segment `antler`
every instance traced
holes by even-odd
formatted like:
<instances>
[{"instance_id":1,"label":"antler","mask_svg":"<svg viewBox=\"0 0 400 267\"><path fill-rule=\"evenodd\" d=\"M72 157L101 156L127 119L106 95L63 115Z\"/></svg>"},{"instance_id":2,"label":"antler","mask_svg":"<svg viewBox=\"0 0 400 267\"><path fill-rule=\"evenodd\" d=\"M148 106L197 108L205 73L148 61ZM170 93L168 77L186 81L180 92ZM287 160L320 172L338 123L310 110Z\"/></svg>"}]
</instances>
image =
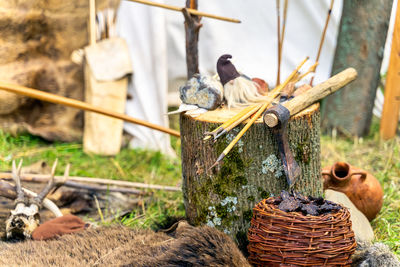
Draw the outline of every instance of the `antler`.
<instances>
[{"instance_id":1,"label":"antler","mask_svg":"<svg viewBox=\"0 0 400 267\"><path fill-rule=\"evenodd\" d=\"M17 199L16 197L15 202L16 204L21 203L25 203L25 195L23 190L22 189L20 179L20 174L22 165L22 161L21 159L18 165L18 169L16 166L15 160L13 160L12 165L12 177L15 183L16 187Z\"/></svg>"},{"instance_id":2,"label":"antler","mask_svg":"<svg viewBox=\"0 0 400 267\"><path fill-rule=\"evenodd\" d=\"M53 187L58 186L59 186L65 183L69 176L70 163L69 165L68 163L65 169L63 179L54 184L54 173L55 169L53 165L54 171L52 169L52 176L48 184L44 190L38 195L34 198L34 201L41 201L38 203L34 203L39 206L41 204L49 210L57 217L63 216L62 215L62 214L58 207L53 202L48 199L45 198L48 193L50 192ZM45 192L47 188L48 188L50 183L52 184L50 188L47 192ZM44 196L41 196L43 192ZM55 164L57 163L56 161Z\"/></svg>"},{"instance_id":3,"label":"antler","mask_svg":"<svg viewBox=\"0 0 400 267\"><path fill-rule=\"evenodd\" d=\"M6 234L7 238L22 236L25 238L30 238L34 230L36 229L40 222L39 210L46 196L55 185L54 180L54 175L58 160L56 160L53 165L51 173L51 178L46 186L31 202L29 206L25 202L25 189L22 189L20 181L20 174L22 163L22 159L17 168L14 160L12 164L12 176L16 185L16 194L17 196L15 209L11 211L9 218L6 221ZM43 203L50 210L58 217L62 214L56 205L52 206L52 202ZM69 167L67 166L65 175L68 175L68 171Z\"/></svg>"},{"instance_id":4,"label":"antler","mask_svg":"<svg viewBox=\"0 0 400 267\"><path fill-rule=\"evenodd\" d=\"M22 159L16 168L15 160L12 163L12 177L15 183L15 187L14 185L3 180L0 180L0 196L15 200L16 204L15 211L19 211L25 208L29 198L35 198L37 202L31 201L34 207L30 207L30 209L35 210L39 210L41 204L47 209L53 213L57 217L63 216L58 207L49 199L45 198L48 193L52 187L46 192L42 192L44 196L39 196L35 193L25 188L22 188L20 180L20 175L22 164ZM65 182L69 175L69 171L70 165L68 164L65 171L63 179L57 182L57 185L61 185ZM54 176L55 166L53 166L52 176ZM48 183L54 183L52 180Z\"/></svg>"},{"instance_id":5,"label":"antler","mask_svg":"<svg viewBox=\"0 0 400 267\"><path fill-rule=\"evenodd\" d=\"M51 176L47 184L43 190L33 199L32 203L38 205L36 206L40 207L44 199L49 193L56 185L55 181L54 183L54 177L56 168L57 166L58 160L57 158L53 164L51 172Z\"/></svg>"}]
</instances>

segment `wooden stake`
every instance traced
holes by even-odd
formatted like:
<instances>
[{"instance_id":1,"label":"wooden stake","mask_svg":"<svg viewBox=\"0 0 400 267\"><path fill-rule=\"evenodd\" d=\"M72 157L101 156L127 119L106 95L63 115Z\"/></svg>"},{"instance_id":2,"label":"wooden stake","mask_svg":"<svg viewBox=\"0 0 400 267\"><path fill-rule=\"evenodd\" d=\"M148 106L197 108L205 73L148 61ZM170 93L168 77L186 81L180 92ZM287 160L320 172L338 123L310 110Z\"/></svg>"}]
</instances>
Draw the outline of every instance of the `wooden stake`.
<instances>
[{"instance_id":1,"label":"wooden stake","mask_svg":"<svg viewBox=\"0 0 400 267\"><path fill-rule=\"evenodd\" d=\"M276 85L279 85L280 81L280 69L282 58L282 54L284 37L286 25L287 18L288 0L285 0L284 4L283 19L282 26L282 30L281 31L280 7L280 0L276 0L277 12L277 24L278 52L278 67L277 80Z\"/></svg>"},{"instance_id":2,"label":"wooden stake","mask_svg":"<svg viewBox=\"0 0 400 267\"><path fill-rule=\"evenodd\" d=\"M395 137L398 123L399 119L400 101L400 72L399 74L400 66L400 2L397 5L396 15L392 43L390 59L387 75L385 88L384 95L384 100L381 120L380 127L380 135L382 139L387 140Z\"/></svg>"},{"instance_id":3,"label":"wooden stake","mask_svg":"<svg viewBox=\"0 0 400 267\"><path fill-rule=\"evenodd\" d=\"M278 57L278 65L276 86L278 86L280 83L280 72L281 54L281 42L280 44L281 39L280 34L281 34L280 27L280 0L276 0L276 4L277 22L277 31Z\"/></svg>"},{"instance_id":4,"label":"wooden stake","mask_svg":"<svg viewBox=\"0 0 400 267\"><path fill-rule=\"evenodd\" d=\"M84 189L92 191L114 192L139 195L145 195L146 193L145 191L129 188L114 187L104 186L96 186L85 184L78 183L70 181L67 181L62 185L67 187L80 189Z\"/></svg>"},{"instance_id":5,"label":"wooden stake","mask_svg":"<svg viewBox=\"0 0 400 267\"><path fill-rule=\"evenodd\" d=\"M14 84L0 82L0 89L20 95L22 95L37 99L44 101L67 106L97 113L119 119L140 125L172 135L180 138L180 133L174 130L161 126L139 119L134 118L121 113L116 112L98 107L92 105L81 101L57 95L34 89Z\"/></svg>"},{"instance_id":6,"label":"wooden stake","mask_svg":"<svg viewBox=\"0 0 400 267\"><path fill-rule=\"evenodd\" d=\"M316 60L314 60L318 63L321 52L325 38L326 33L329 22L331 15L332 10L334 2L334 0L331 0L330 6L328 12L326 19L324 28L322 34L318 50ZM314 77L312 77L310 83L311 87L312 86ZM315 69L314 73L316 71L316 67Z\"/></svg>"},{"instance_id":7,"label":"wooden stake","mask_svg":"<svg viewBox=\"0 0 400 267\"><path fill-rule=\"evenodd\" d=\"M266 103L264 103L261 107L245 126L234 139L224 150L219 156L216 161L211 167L212 168L218 164L230 151L233 147L250 127L260 116L267 108L270 103L271 105L271 103L275 97L279 95L281 91L290 81L297 72L304 64L308 59L308 56L289 76L285 81L285 82L279 85L269 93L272 93Z\"/></svg>"},{"instance_id":8,"label":"wooden stake","mask_svg":"<svg viewBox=\"0 0 400 267\"><path fill-rule=\"evenodd\" d=\"M186 0L186 8L181 9L185 19L185 24L184 22L185 27L186 51L187 75L188 80L193 77L194 74L199 73L198 45L200 27L201 29L202 25L200 22L201 17L195 15L191 15L188 10L190 9L195 10L197 9L197 0Z\"/></svg>"},{"instance_id":9,"label":"wooden stake","mask_svg":"<svg viewBox=\"0 0 400 267\"><path fill-rule=\"evenodd\" d=\"M280 84L280 68L282 60L283 49L283 45L285 32L287 18L288 0L285 0L284 5L283 17L282 28L281 35L280 33L279 45L278 52L279 50L278 63L278 81ZM279 26L278 29L279 31Z\"/></svg>"},{"instance_id":10,"label":"wooden stake","mask_svg":"<svg viewBox=\"0 0 400 267\"><path fill-rule=\"evenodd\" d=\"M95 0L89 0L89 35L90 45L92 45L96 44L96 20L95 15L96 11L95 4Z\"/></svg>"},{"instance_id":11,"label":"wooden stake","mask_svg":"<svg viewBox=\"0 0 400 267\"><path fill-rule=\"evenodd\" d=\"M241 21L237 19L229 18L210 14L193 9L189 8L187 8L187 10L191 15L206 17L214 19L221 20L234 23L241 23ZM175 6L158 3L145 0L129 0L129 1L143 4L162 8L171 10L176 11L182 12L184 8L177 7Z\"/></svg>"},{"instance_id":12,"label":"wooden stake","mask_svg":"<svg viewBox=\"0 0 400 267\"><path fill-rule=\"evenodd\" d=\"M153 184L149 184L134 182L127 181L115 180L100 178L83 177L77 176L68 176L66 183L76 182L81 183L95 184L110 185L128 187L158 190L177 192L181 191L181 187L159 185ZM35 174L29 174L25 173L20 175L21 181L30 182L47 183L51 175ZM0 172L0 180L11 180L12 178L11 173L7 172ZM63 176L55 176L56 183L63 180Z\"/></svg>"},{"instance_id":13,"label":"wooden stake","mask_svg":"<svg viewBox=\"0 0 400 267\"><path fill-rule=\"evenodd\" d=\"M282 30L280 42L281 48L281 52L282 54L282 49L283 45L284 37L286 25L287 17L288 4L288 0L285 0L284 5L283 17Z\"/></svg>"}]
</instances>

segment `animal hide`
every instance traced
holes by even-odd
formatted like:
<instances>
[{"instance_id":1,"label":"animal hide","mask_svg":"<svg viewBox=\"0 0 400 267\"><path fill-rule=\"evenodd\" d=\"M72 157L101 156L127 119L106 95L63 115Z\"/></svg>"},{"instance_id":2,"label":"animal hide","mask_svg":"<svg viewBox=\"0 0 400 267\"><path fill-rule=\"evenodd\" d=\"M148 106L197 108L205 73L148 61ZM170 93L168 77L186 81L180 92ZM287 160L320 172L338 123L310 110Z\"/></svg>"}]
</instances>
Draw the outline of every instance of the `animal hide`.
<instances>
[{"instance_id":1,"label":"animal hide","mask_svg":"<svg viewBox=\"0 0 400 267\"><path fill-rule=\"evenodd\" d=\"M365 243L358 243L357 249L355 253L352 258L353 263L352 266L355 267L373 267L378 266L393 267L400 267L400 262L394 254L390 250L388 246L382 243L376 243L372 245L367 242Z\"/></svg>"},{"instance_id":2,"label":"animal hide","mask_svg":"<svg viewBox=\"0 0 400 267\"><path fill-rule=\"evenodd\" d=\"M94 228L74 234L63 236L56 240L42 241L26 241L22 243L0 243L0 265L15 266L91 266L95 265L102 266L209 266L250 266L232 239L225 234L213 228L207 226L199 227L193 227L184 222L180 222L177 226L176 230L169 234L143 229L131 229L120 226Z\"/></svg>"}]
</instances>

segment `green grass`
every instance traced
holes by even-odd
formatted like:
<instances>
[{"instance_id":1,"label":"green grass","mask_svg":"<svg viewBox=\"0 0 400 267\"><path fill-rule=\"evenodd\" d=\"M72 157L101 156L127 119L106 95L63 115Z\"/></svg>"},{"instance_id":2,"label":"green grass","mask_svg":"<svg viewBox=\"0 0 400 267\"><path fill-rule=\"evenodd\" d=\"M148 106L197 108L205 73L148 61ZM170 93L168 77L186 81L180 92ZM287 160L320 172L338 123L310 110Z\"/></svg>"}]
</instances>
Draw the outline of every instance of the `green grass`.
<instances>
[{"instance_id":1,"label":"green grass","mask_svg":"<svg viewBox=\"0 0 400 267\"><path fill-rule=\"evenodd\" d=\"M376 240L384 243L390 246L393 251L400 256L400 158L400 137L385 143L379 139L377 123L373 123L371 133L367 138L361 139L337 139L326 136L321 136L321 152L322 166L328 166L337 161L344 161L370 172L378 179L383 187L384 193L384 202L381 211L376 218L372 222Z\"/></svg>"},{"instance_id":2,"label":"green grass","mask_svg":"<svg viewBox=\"0 0 400 267\"><path fill-rule=\"evenodd\" d=\"M170 158L158 152L135 149L137 150L123 149L116 157L110 157L85 154L82 150L82 144L78 143L49 143L40 138L27 134L20 135L16 137L0 132L0 171L7 171L11 169L12 160L18 160L23 159L24 167L40 160L45 160L50 166L57 157L59 161L56 175L62 175L65 165L71 163L70 176L84 176L124 180L164 185L180 186L181 180L181 166L179 158L180 150L180 140L173 138L172 143L178 155L178 158ZM170 192L154 191L149 203L144 207L140 206L128 216L122 219L123 223L130 226L153 227L164 222L171 216L184 216L184 208L181 192Z\"/></svg>"},{"instance_id":3,"label":"green grass","mask_svg":"<svg viewBox=\"0 0 400 267\"><path fill-rule=\"evenodd\" d=\"M181 180L181 168L179 156L180 152L180 139L172 138L173 147L178 154L178 158L169 158L157 152L138 150L123 149L116 157L108 157L89 155L82 152L82 145L78 143L49 143L37 137L29 135L22 135L15 137L0 132L0 170L9 170L13 159L24 159L24 166L39 160L46 160L50 165L55 158L59 158L58 174L62 174L63 167L70 162L72 166L70 173L72 175L118 179L166 185L180 186ZM374 122L370 135L363 139L354 139L332 138L328 136L321 136L322 166L330 165L337 161L346 161L353 165L371 172L377 177L383 186L385 194L383 207L381 213L372 223L375 232L376 240L388 244L400 256L400 138L389 142L383 142L379 140L377 124ZM151 201L145 206L139 206L129 215L118 220L128 226L155 227L166 222L172 216L184 216L182 193L176 193L155 191Z\"/></svg>"}]
</instances>

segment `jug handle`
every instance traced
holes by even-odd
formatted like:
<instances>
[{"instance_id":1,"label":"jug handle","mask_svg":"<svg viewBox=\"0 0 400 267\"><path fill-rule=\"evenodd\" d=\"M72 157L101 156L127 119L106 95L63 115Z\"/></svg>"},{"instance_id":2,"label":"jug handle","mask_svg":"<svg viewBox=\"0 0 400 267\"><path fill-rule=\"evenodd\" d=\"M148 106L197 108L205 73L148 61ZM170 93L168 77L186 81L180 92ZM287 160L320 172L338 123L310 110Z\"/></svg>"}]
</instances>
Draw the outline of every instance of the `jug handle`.
<instances>
[{"instance_id":1,"label":"jug handle","mask_svg":"<svg viewBox=\"0 0 400 267\"><path fill-rule=\"evenodd\" d=\"M355 172L351 172L351 176L356 175L361 175L360 179L361 178L363 180L365 180L367 176L367 173L364 171L353 171Z\"/></svg>"},{"instance_id":2,"label":"jug handle","mask_svg":"<svg viewBox=\"0 0 400 267\"><path fill-rule=\"evenodd\" d=\"M330 177L331 173L331 170L322 170L322 175L329 175Z\"/></svg>"}]
</instances>

